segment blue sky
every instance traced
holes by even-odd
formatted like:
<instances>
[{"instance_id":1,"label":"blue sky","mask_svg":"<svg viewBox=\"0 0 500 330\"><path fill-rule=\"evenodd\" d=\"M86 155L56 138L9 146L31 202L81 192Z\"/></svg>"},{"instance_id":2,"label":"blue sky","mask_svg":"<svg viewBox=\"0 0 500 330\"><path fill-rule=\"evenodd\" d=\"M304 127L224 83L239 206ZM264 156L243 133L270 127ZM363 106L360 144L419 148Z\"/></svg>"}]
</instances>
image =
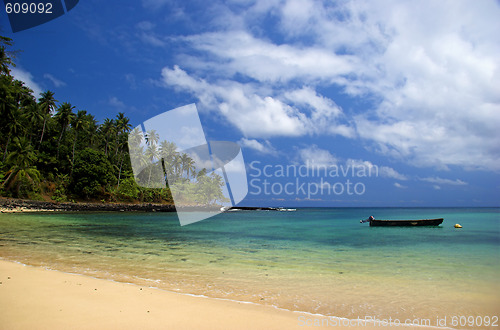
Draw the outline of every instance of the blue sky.
<instances>
[{"instance_id":1,"label":"blue sky","mask_svg":"<svg viewBox=\"0 0 500 330\"><path fill-rule=\"evenodd\" d=\"M134 126L162 112L192 103L196 103L207 139L237 141L242 147L249 181L255 178L243 203L249 205L346 206L500 206L500 45L497 34L500 29L500 4L496 1L354 1L271 0L193 1L156 0L114 1L82 0L72 11L55 20L34 28L13 34L4 11L1 15L1 33L15 40L15 48L23 50L17 57L18 66L11 72L38 93L50 88L60 102L70 101L77 109L87 109L101 121L124 111ZM319 166L378 168L377 175L324 177L313 176L312 171ZM283 166L306 166L311 171L305 176L256 176L266 165L274 171ZM303 183L311 189L337 185L335 191L312 194L277 192L288 183L295 188ZM265 178L276 189L269 194L263 194ZM358 186L358 193L347 194L348 181Z\"/></svg>"}]
</instances>

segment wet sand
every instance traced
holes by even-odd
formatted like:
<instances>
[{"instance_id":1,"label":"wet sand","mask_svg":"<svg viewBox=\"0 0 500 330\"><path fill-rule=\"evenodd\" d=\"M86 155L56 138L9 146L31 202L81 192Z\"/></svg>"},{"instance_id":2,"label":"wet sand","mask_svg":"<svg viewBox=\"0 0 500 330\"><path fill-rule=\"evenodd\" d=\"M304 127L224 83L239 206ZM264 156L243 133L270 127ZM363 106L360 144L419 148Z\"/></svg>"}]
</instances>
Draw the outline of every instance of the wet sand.
<instances>
[{"instance_id":1,"label":"wet sand","mask_svg":"<svg viewBox=\"0 0 500 330\"><path fill-rule=\"evenodd\" d=\"M382 325L362 324L351 319L351 326L345 326L349 320L294 312L253 304L179 294L162 290L61 272L0 260L0 328L7 329L145 329L298 329L323 327L327 328L372 329L379 329ZM413 327L402 327L406 329Z\"/></svg>"}]
</instances>

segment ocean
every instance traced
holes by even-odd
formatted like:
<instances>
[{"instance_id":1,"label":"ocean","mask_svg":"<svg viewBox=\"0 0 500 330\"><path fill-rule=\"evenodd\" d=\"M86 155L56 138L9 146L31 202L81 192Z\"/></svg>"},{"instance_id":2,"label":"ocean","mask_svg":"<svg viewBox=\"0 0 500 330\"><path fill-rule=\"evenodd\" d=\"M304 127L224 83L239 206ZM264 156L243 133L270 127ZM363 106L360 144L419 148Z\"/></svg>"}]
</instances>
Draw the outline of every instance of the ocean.
<instances>
[{"instance_id":1,"label":"ocean","mask_svg":"<svg viewBox=\"0 0 500 330\"><path fill-rule=\"evenodd\" d=\"M188 226L181 227L175 213L44 213L0 214L0 258L52 269L190 294L263 304L291 310L356 319L361 318L411 320L416 324L427 319L435 326L438 319L448 317L448 327L452 317L499 317L500 310L500 208L300 208L293 212L261 211L227 212ZM371 227L358 221L371 215L381 219L400 219L445 218L440 227ZM462 229L454 228L455 223L462 224Z\"/></svg>"}]
</instances>

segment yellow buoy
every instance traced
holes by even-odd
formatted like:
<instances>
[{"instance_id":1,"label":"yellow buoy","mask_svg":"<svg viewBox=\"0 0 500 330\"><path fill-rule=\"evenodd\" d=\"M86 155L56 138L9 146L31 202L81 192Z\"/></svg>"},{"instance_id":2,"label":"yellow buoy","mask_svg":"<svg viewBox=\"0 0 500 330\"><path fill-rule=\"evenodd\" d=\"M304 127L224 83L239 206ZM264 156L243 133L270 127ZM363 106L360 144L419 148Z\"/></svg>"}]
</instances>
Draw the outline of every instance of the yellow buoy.
<instances>
[{"instance_id":1,"label":"yellow buoy","mask_svg":"<svg viewBox=\"0 0 500 330\"><path fill-rule=\"evenodd\" d=\"M455 226L453 227L457 228L461 228L463 227L459 224L455 224Z\"/></svg>"}]
</instances>

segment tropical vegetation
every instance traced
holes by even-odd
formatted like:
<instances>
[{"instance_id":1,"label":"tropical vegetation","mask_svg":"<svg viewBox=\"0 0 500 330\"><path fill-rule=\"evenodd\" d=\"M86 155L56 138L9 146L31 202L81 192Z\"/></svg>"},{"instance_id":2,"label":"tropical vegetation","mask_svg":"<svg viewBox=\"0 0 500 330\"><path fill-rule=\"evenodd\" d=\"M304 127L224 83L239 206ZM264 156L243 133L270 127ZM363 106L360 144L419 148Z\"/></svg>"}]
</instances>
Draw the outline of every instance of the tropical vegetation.
<instances>
[{"instance_id":1,"label":"tropical vegetation","mask_svg":"<svg viewBox=\"0 0 500 330\"><path fill-rule=\"evenodd\" d=\"M60 102L52 91L46 91L37 96L21 81L15 79L11 74L10 68L14 66L13 53L7 49L13 44L11 38L0 37L0 196L58 201L87 201L169 203L173 202L171 189L181 193L183 201L192 204L213 204L225 200L222 191L223 182L220 176L213 173L208 175L206 170L196 171L193 159L186 154L179 153L174 143L158 140L157 132L147 132L145 139L142 132L133 129L129 119L121 112L113 118L107 118L100 124L91 113L67 101ZM131 143L140 154L136 160L143 163L144 170L135 178L130 159L129 144L129 133Z\"/></svg>"}]
</instances>

